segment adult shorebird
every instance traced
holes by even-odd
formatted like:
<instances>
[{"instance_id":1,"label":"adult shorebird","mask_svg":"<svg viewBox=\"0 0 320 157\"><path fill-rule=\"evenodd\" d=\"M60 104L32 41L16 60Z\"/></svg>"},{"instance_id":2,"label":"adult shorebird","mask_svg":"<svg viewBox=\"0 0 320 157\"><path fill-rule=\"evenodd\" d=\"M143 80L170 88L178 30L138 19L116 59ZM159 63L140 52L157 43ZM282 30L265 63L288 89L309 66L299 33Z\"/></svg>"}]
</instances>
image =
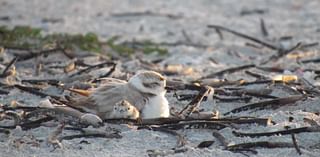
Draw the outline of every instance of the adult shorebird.
<instances>
[{"instance_id":1,"label":"adult shorebird","mask_svg":"<svg viewBox=\"0 0 320 157\"><path fill-rule=\"evenodd\" d=\"M77 108L80 108L88 112L94 113L103 119L108 119L113 111L115 104L123 100L127 101L135 107L140 113L142 119L154 118L165 117L169 117L169 107L167 99L165 97L166 89L165 91L166 79L162 75L156 72L152 71L144 71L138 73L130 78L128 82L112 78L107 78L102 81L105 82L97 88L93 89L87 96L83 96L71 98L70 105Z\"/></svg>"}]
</instances>

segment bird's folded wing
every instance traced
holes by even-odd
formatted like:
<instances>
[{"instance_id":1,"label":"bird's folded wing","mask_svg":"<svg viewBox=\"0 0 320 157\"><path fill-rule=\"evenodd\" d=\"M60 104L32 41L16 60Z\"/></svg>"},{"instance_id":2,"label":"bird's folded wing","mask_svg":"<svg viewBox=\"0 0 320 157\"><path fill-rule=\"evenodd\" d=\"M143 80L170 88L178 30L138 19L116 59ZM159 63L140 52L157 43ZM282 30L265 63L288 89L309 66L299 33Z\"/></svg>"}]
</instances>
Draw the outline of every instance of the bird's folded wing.
<instances>
[{"instance_id":1,"label":"bird's folded wing","mask_svg":"<svg viewBox=\"0 0 320 157\"><path fill-rule=\"evenodd\" d=\"M139 111L142 111L146 103L146 96L145 96L141 93L135 89L129 87L127 83L127 82L121 80L113 79L108 79L108 81L101 84L101 86L93 90L89 97L79 95L72 105L72 106L80 108L88 112L94 113L99 115L101 118L106 117L112 112L114 105L118 102L122 100L126 100L136 107Z\"/></svg>"},{"instance_id":2,"label":"bird's folded wing","mask_svg":"<svg viewBox=\"0 0 320 157\"><path fill-rule=\"evenodd\" d=\"M131 104L135 106L138 110L140 110L144 107L145 103L145 99L143 95L141 93L134 89L129 87L127 83L123 83L125 84L110 85L110 84L106 86L106 85L99 87L91 96L96 102L99 107L99 111L104 112L111 111L113 110L113 106L118 102L122 100L126 100Z\"/></svg>"},{"instance_id":3,"label":"bird's folded wing","mask_svg":"<svg viewBox=\"0 0 320 157\"><path fill-rule=\"evenodd\" d=\"M70 100L71 106L75 107L80 108L97 109L97 106L101 105L101 102L107 102L105 101L98 101L101 99L105 98L109 99L109 96L107 95L115 95L112 93L118 92L119 94L119 90L114 90L116 91L112 92L114 89L112 88L115 88L124 84L126 84L126 81L121 80L112 78L103 78L103 80L104 80L100 86L100 87L89 90L73 89L67 89L70 91L76 94L70 95ZM94 101L97 100L97 102Z\"/></svg>"},{"instance_id":4,"label":"bird's folded wing","mask_svg":"<svg viewBox=\"0 0 320 157\"><path fill-rule=\"evenodd\" d=\"M125 84L114 85L116 84L104 84L104 85L96 89L90 96L91 99L95 100L97 107L97 108L99 111L100 112L108 112L113 110L113 106L118 102L124 99L124 95L127 93L123 93L123 89L127 87L126 86Z\"/></svg>"},{"instance_id":5,"label":"bird's folded wing","mask_svg":"<svg viewBox=\"0 0 320 157\"><path fill-rule=\"evenodd\" d=\"M147 96L140 92L138 92L138 91L131 88L126 88L121 92L124 93L125 97L126 100L128 101L140 111L145 107L146 103L148 100L147 101Z\"/></svg>"},{"instance_id":6,"label":"bird's folded wing","mask_svg":"<svg viewBox=\"0 0 320 157\"><path fill-rule=\"evenodd\" d=\"M69 103L65 105L70 106L71 106L71 107L83 110L87 112L93 113L96 114L97 112L96 113L97 108L97 104L95 102L92 98L86 96L78 95L79 96L74 96L70 98L69 99Z\"/></svg>"}]
</instances>

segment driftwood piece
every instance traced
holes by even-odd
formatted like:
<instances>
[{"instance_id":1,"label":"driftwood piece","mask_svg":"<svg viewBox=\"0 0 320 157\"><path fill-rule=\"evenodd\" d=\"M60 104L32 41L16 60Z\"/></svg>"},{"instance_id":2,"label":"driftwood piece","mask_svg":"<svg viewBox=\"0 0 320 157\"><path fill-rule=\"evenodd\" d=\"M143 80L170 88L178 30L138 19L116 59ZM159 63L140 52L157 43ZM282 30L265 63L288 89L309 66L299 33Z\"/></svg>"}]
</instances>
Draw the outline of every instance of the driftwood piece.
<instances>
[{"instance_id":1,"label":"driftwood piece","mask_svg":"<svg viewBox=\"0 0 320 157\"><path fill-rule=\"evenodd\" d=\"M272 67L260 66L256 66L257 69L267 72L273 72L280 73L284 73L285 70L288 70L286 69L281 68L277 67Z\"/></svg>"},{"instance_id":2,"label":"driftwood piece","mask_svg":"<svg viewBox=\"0 0 320 157\"><path fill-rule=\"evenodd\" d=\"M214 78L204 78L206 79L201 79L193 82L198 83L199 83L203 86L210 86L215 88L219 87L224 86L236 85L241 84L242 80L243 81L242 79L233 81L233 80L218 79Z\"/></svg>"},{"instance_id":3,"label":"driftwood piece","mask_svg":"<svg viewBox=\"0 0 320 157\"><path fill-rule=\"evenodd\" d=\"M294 46L288 49L279 49L277 53L278 54L273 55L266 60L261 63L261 64L265 64L271 61L276 61L290 53L297 49L301 48L302 44L300 41L299 43L298 43Z\"/></svg>"},{"instance_id":4,"label":"driftwood piece","mask_svg":"<svg viewBox=\"0 0 320 157\"><path fill-rule=\"evenodd\" d=\"M215 141L211 140L207 141L203 141L199 144L198 145L197 147L200 148L206 148L211 146Z\"/></svg>"},{"instance_id":5,"label":"driftwood piece","mask_svg":"<svg viewBox=\"0 0 320 157\"><path fill-rule=\"evenodd\" d=\"M176 131L166 128L162 127L148 126L144 126L142 127L137 128L140 129L147 129L151 130L158 131L166 133L173 135L177 137L177 148L182 147L186 144L187 141L186 141L185 137Z\"/></svg>"},{"instance_id":6,"label":"driftwood piece","mask_svg":"<svg viewBox=\"0 0 320 157\"><path fill-rule=\"evenodd\" d=\"M294 46L293 47L288 49L284 49L280 47L274 45L261 40L245 34L238 32L222 26L214 25L209 25L206 27L222 30L231 33L238 36L252 41L262 45L270 49L278 51L277 52L277 54L273 55L269 58L261 63L261 64L265 64L271 61L277 60L284 56L301 47L302 45L302 43L298 43Z\"/></svg>"},{"instance_id":7,"label":"driftwood piece","mask_svg":"<svg viewBox=\"0 0 320 157\"><path fill-rule=\"evenodd\" d=\"M170 118L166 118L146 119L141 120L143 121L138 122L137 120L127 119L109 119L103 120L108 123L119 124L131 124L140 126L151 125L157 125L172 124L176 124L182 122L193 122L199 121L216 122L230 124L230 123L235 124L255 124L262 125L266 126L271 124L271 118L265 118L245 117L234 117L230 118L224 117L226 118L211 119L213 118L207 119L196 119L190 118L184 119L173 117L168 117Z\"/></svg>"},{"instance_id":8,"label":"driftwood piece","mask_svg":"<svg viewBox=\"0 0 320 157\"><path fill-rule=\"evenodd\" d=\"M306 79L305 79L302 75L299 79L301 83L303 86L303 91L305 91L311 94L317 95L319 96L320 94L320 90L316 87L318 86L316 86L311 83Z\"/></svg>"},{"instance_id":9,"label":"driftwood piece","mask_svg":"<svg viewBox=\"0 0 320 157\"><path fill-rule=\"evenodd\" d=\"M227 150L236 153L240 153L246 156L248 156L249 155L243 153L246 152L250 152L256 155L258 152L252 148L261 147L273 148L284 147L289 147L291 146L290 143L279 143L263 142L265 141L259 142L254 142L235 144L229 144L232 142L230 142L217 130L213 130L213 134L212 135L219 140L219 141L226 151Z\"/></svg>"},{"instance_id":10,"label":"driftwood piece","mask_svg":"<svg viewBox=\"0 0 320 157\"><path fill-rule=\"evenodd\" d=\"M33 51L29 49L28 48L29 53L24 55L20 55L16 56L18 57L18 61L23 61L31 59L42 55L47 54L58 52L62 52L65 50L60 47L55 47L57 48L47 49L48 50Z\"/></svg>"},{"instance_id":11,"label":"driftwood piece","mask_svg":"<svg viewBox=\"0 0 320 157\"><path fill-rule=\"evenodd\" d=\"M213 89L210 87L206 86L204 87L200 90L198 95L186 106L179 112L179 116L185 117L185 118L189 117L190 114L195 111L195 109L199 107L201 102L205 96L206 96L211 92L213 92Z\"/></svg>"},{"instance_id":12,"label":"driftwood piece","mask_svg":"<svg viewBox=\"0 0 320 157\"><path fill-rule=\"evenodd\" d=\"M171 129L175 130L182 129L211 129L220 130L226 127L232 127L230 126L232 125L218 122L208 122L204 121L194 122L190 121L192 122L184 122L173 124L167 124L160 126L162 127Z\"/></svg>"},{"instance_id":13,"label":"driftwood piece","mask_svg":"<svg viewBox=\"0 0 320 157\"><path fill-rule=\"evenodd\" d=\"M46 118L37 119L39 120L29 121L25 122L21 124L20 125L22 129L23 130L27 130L40 127L42 124L43 123L54 120L54 118L52 117L44 117Z\"/></svg>"},{"instance_id":14,"label":"driftwood piece","mask_svg":"<svg viewBox=\"0 0 320 157\"><path fill-rule=\"evenodd\" d=\"M319 45L319 42L314 42L310 43L301 45L301 49L303 49L317 46Z\"/></svg>"},{"instance_id":15,"label":"driftwood piece","mask_svg":"<svg viewBox=\"0 0 320 157\"><path fill-rule=\"evenodd\" d=\"M193 90L200 91L203 87L198 85L192 84L186 84L181 81L177 81L167 80L167 84L165 88L168 90Z\"/></svg>"},{"instance_id":16,"label":"driftwood piece","mask_svg":"<svg viewBox=\"0 0 320 157\"><path fill-rule=\"evenodd\" d=\"M213 130L213 131L212 135L216 138L217 138L221 145L225 148L227 148L227 146L228 146L230 142L226 140L226 138L217 130Z\"/></svg>"},{"instance_id":17,"label":"driftwood piece","mask_svg":"<svg viewBox=\"0 0 320 157\"><path fill-rule=\"evenodd\" d=\"M30 93L33 94L37 95L44 98L44 97L48 97L48 96L53 98L56 99L60 99L60 97L55 95L45 93L36 88L26 86L17 84L13 86L19 89Z\"/></svg>"},{"instance_id":18,"label":"driftwood piece","mask_svg":"<svg viewBox=\"0 0 320 157\"><path fill-rule=\"evenodd\" d=\"M62 121L66 121L77 122L88 125L93 125L91 126L98 127L103 125L103 124L102 120L97 116L93 114L89 113L83 113L75 109L71 108L67 106L55 106L52 108L44 108L36 110L30 113L25 117L28 118L39 115L48 115L52 117L56 117L58 120Z\"/></svg>"},{"instance_id":19,"label":"driftwood piece","mask_svg":"<svg viewBox=\"0 0 320 157\"><path fill-rule=\"evenodd\" d=\"M102 126L103 124L102 120L97 116L93 114L89 113L83 113L79 111L69 107L65 106L55 106L53 109L58 113L63 113L61 114L69 115L75 117L80 120L81 123L83 123L95 126L96 127Z\"/></svg>"},{"instance_id":20,"label":"driftwood piece","mask_svg":"<svg viewBox=\"0 0 320 157\"><path fill-rule=\"evenodd\" d=\"M246 74L251 76L254 77L259 80L263 80L270 79L269 77L258 73L247 70L245 72Z\"/></svg>"},{"instance_id":21,"label":"driftwood piece","mask_svg":"<svg viewBox=\"0 0 320 157\"><path fill-rule=\"evenodd\" d=\"M77 138L114 138L118 139L123 137L117 133L109 133L111 134L105 133L88 133L86 134L81 134L73 135L69 135L63 136L59 138L59 141L66 140L71 140Z\"/></svg>"},{"instance_id":22,"label":"driftwood piece","mask_svg":"<svg viewBox=\"0 0 320 157\"><path fill-rule=\"evenodd\" d=\"M308 63L319 63L320 62L320 58L313 58L311 59L306 59L301 61L301 63L307 64Z\"/></svg>"},{"instance_id":23,"label":"driftwood piece","mask_svg":"<svg viewBox=\"0 0 320 157\"><path fill-rule=\"evenodd\" d=\"M232 91L231 95L239 95L237 96L247 95L256 97L265 98L270 98L274 99L279 97L268 95L271 94L273 90L268 88L259 88L257 89L243 89Z\"/></svg>"},{"instance_id":24,"label":"driftwood piece","mask_svg":"<svg viewBox=\"0 0 320 157\"><path fill-rule=\"evenodd\" d=\"M68 121L72 123L77 122L88 125L91 125L95 127L98 127L103 125L103 121L97 116L93 114L89 113L83 113L73 108L67 106L61 105L55 105L51 103L49 99L44 99L46 100L41 101L38 108L35 110L25 115L24 119L29 119L33 117L46 116L54 117L62 122L66 122Z\"/></svg>"},{"instance_id":25,"label":"driftwood piece","mask_svg":"<svg viewBox=\"0 0 320 157\"><path fill-rule=\"evenodd\" d=\"M0 128L7 129L12 129L16 128L17 125L20 125L21 121L21 118L19 114L13 111L5 111L4 113L0 113L0 121L4 119L13 119L13 124L9 125L0 125Z\"/></svg>"},{"instance_id":26,"label":"driftwood piece","mask_svg":"<svg viewBox=\"0 0 320 157\"><path fill-rule=\"evenodd\" d=\"M267 9L247 9L245 8L241 10L240 15L243 16L252 15L254 14L261 15L269 12L268 11Z\"/></svg>"},{"instance_id":27,"label":"driftwood piece","mask_svg":"<svg viewBox=\"0 0 320 157\"><path fill-rule=\"evenodd\" d=\"M212 98L214 98L214 99L219 101L220 102L231 102L238 101L242 102L240 101L248 102L253 98L249 96L242 96L242 93L239 98L239 96L235 97L229 97L231 96L226 97L222 97L217 95L213 95ZM190 100L194 99L197 95L191 94L184 94L186 95L181 95L177 96L177 100L182 101ZM207 101L208 100L208 96L205 96L203 99L203 101Z\"/></svg>"},{"instance_id":28,"label":"driftwood piece","mask_svg":"<svg viewBox=\"0 0 320 157\"><path fill-rule=\"evenodd\" d=\"M298 154L301 155L302 153L297 143L297 141L295 137L295 134L293 133L292 132L291 136L293 143L294 146Z\"/></svg>"},{"instance_id":29,"label":"driftwood piece","mask_svg":"<svg viewBox=\"0 0 320 157\"><path fill-rule=\"evenodd\" d=\"M2 77L6 77L7 75L8 70L10 69L13 64L14 66L14 64L18 59L18 57L14 57L16 58L13 58L5 68L2 73L1 75L0 73L0 79Z\"/></svg>"},{"instance_id":30,"label":"driftwood piece","mask_svg":"<svg viewBox=\"0 0 320 157\"><path fill-rule=\"evenodd\" d=\"M70 140L78 138L115 138L117 139L122 138L118 131L114 131L108 132L104 130L88 128L77 128L71 127L73 128L67 127L66 126L65 130L74 130L82 132L80 133L82 134L70 135L66 135L58 137L59 142L60 141L65 140Z\"/></svg>"},{"instance_id":31,"label":"driftwood piece","mask_svg":"<svg viewBox=\"0 0 320 157\"><path fill-rule=\"evenodd\" d=\"M266 148L290 148L294 147L292 143L282 142L274 142L264 141L261 141L257 142L242 143L238 144L230 145L226 148L229 150L245 149L261 147Z\"/></svg>"},{"instance_id":32,"label":"driftwood piece","mask_svg":"<svg viewBox=\"0 0 320 157\"><path fill-rule=\"evenodd\" d=\"M304 95L293 95L295 96L291 96L283 98L279 98L271 100L264 101L250 104L237 108L234 109L228 112L224 113L225 116L230 114L233 113L237 113L253 109L264 109L269 108L280 107L284 105L290 104L303 99L307 97Z\"/></svg>"},{"instance_id":33,"label":"driftwood piece","mask_svg":"<svg viewBox=\"0 0 320 157\"><path fill-rule=\"evenodd\" d=\"M236 101L241 102L248 102L253 98L251 97L246 96L236 97L222 97L214 95L213 98L219 100L217 101L226 102L232 102Z\"/></svg>"},{"instance_id":34,"label":"driftwood piece","mask_svg":"<svg viewBox=\"0 0 320 157\"><path fill-rule=\"evenodd\" d=\"M116 65L118 65L114 63L110 69L106 74L102 75L97 78L95 78L92 82L94 83L98 81L99 81L100 78L109 77L116 69Z\"/></svg>"},{"instance_id":35,"label":"driftwood piece","mask_svg":"<svg viewBox=\"0 0 320 157\"><path fill-rule=\"evenodd\" d=\"M269 136L280 135L284 135L295 134L305 132L320 132L320 127L318 126L312 126L310 127L304 127L291 129L278 131L270 132L253 133L244 133L235 131L231 132L236 136L239 137L243 137L245 136L250 137L254 137Z\"/></svg>"},{"instance_id":36,"label":"driftwood piece","mask_svg":"<svg viewBox=\"0 0 320 157\"><path fill-rule=\"evenodd\" d=\"M149 157L153 157L166 156L175 154L179 153L183 153L189 150L186 148L178 148L178 149L162 150L152 149L154 150L147 150L147 153Z\"/></svg>"},{"instance_id":37,"label":"driftwood piece","mask_svg":"<svg viewBox=\"0 0 320 157\"><path fill-rule=\"evenodd\" d=\"M1 106L0 104L0 108L5 111L11 111L22 110L26 112L35 111L33 110L39 109L39 107L29 106L21 103L17 101L11 101L11 103L7 105L6 105Z\"/></svg>"},{"instance_id":38,"label":"driftwood piece","mask_svg":"<svg viewBox=\"0 0 320 157\"><path fill-rule=\"evenodd\" d=\"M212 135L219 140L219 141L226 151L227 150L228 150L235 153L239 153L243 154L247 156L247 155L242 152L245 151L249 151L255 154L257 154L257 151L253 150L249 148L244 148L238 147L230 149L229 145L230 146L233 146L229 144L231 143L217 130L213 130L213 131Z\"/></svg>"},{"instance_id":39,"label":"driftwood piece","mask_svg":"<svg viewBox=\"0 0 320 157\"><path fill-rule=\"evenodd\" d=\"M261 31L263 36L267 37L269 34L267 30L267 28L263 19L261 17L260 21L260 25Z\"/></svg>"},{"instance_id":40,"label":"driftwood piece","mask_svg":"<svg viewBox=\"0 0 320 157\"><path fill-rule=\"evenodd\" d=\"M269 43L265 42L261 40L245 34L238 32L222 26L214 25L209 25L206 27L211 28L222 30L233 34L246 39L250 40L254 42L262 45L270 49L274 50L278 50L282 49L278 47Z\"/></svg>"},{"instance_id":41,"label":"driftwood piece","mask_svg":"<svg viewBox=\"0 0 320 157\"><path fill-rule=\"evenodd\" d=\"M199 48L207 48L211 46L209 45L198 43L194 43L186 41L178 41L180 40L173 42L165 42L167 41L161 42L152 42L154 45L170 47L183 46L187 46ZM140 41L134 40L136 41L126 41L119 44L121 45L131 47L135 49L138 49L144 46L145 45L145 41Z\"/></svg>"},{"instance_id":42,"label":"driftwood piece","mask_svg":"<svg viewBox=\"0 0 320 157\"><path fill-rule=\"evenodd\" d=\"M60 80L52 79L25 79L20 81L23 83L37 84L41 84L45 83L56 86L60 86L58 85L62 83L61 82Z\"/></svg>"},{"instance_id":43,"label":"driftwood piece","mask_svg":"<svg viewBox=\"0 0 320 157\"><path fill-rule=\"evenodd\" d=\"M251 68L256 66L253 64L246 64L248 65L237 66L239 67L234 67L226 69L213 73L201 78L201 79L212 78L223 75L223 74L230 73L228 74L232 73L246 69Z\"/></svg>"},{"instance_id":44,"label":"driftwood piece","mask_svg":"<svg viewBox=\"0 0 320 157\"><path fill-rule=\"evenodd\" d=\"M97 68L101 68L105 66L111 66L109 65L114 66L115 64L116 63L109 61L105 61L107 62L99 63L101 64L92 65L84 69L80 70L77 72L70 75L70 77L75 77L73 76L79 75L83 73L85 73Z\"/></svg>"},{"instance_id":45,"label":"driftwood piece","mask_svg":"<svg viewBox=\"0 0 320 157\"><path fill-rule=\"evenodd\" d=\"M141 17L147 16L154 17L164 17L174 20L184 18L184 16L179 14L162 13L155 12L147 10L148 11L136 12L129 12L117 13L113 13L112 12L111 17L116 18L124 18Z\"/></svg>"},{"instance_id":46,"label":"driftwood piece","mask_svg":"<svg viewBox=\"0 0 320 157\"><path fill-rule=\"evenodd\" d=\"M124 124L129 124L136 125L141 127L153 125L159 125L159 127L163 128L174 129L172 130L185 129L190 129L195 128L200 129L198 128L214 129L218 130L222 129L226 127L232 127L232 123L231 122L223 121L205 121L201 120L197 121L171 121L168 119L166 119L163 121L159 119L155 120L156 119L144 120L140 121L142 122L137 122L136 120L124 119L111 119L107 120L104 120L109 123ZM248 123L255 123L252 121ZM239 120L242 122L245 122L243 121Z\"/></svg>"},{"instance_id":47,"label":"driftwood piece","mask_svg":"<svg viewBox=\"0 0 320 157\"><path fill-rule=\"evenodd\" d=\"M249 42L245 42L245 46L252 47L258 49L262 49L263 47L263 46L252 43Z\"/></svg>"}]
</instances>

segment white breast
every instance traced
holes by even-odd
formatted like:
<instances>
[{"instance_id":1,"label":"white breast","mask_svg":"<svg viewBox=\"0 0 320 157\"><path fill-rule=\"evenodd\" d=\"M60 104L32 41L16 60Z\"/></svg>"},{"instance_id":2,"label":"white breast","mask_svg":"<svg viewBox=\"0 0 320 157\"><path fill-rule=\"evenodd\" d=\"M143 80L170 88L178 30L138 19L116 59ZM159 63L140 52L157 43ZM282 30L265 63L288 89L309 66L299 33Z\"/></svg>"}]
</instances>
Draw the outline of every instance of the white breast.
<instances>
[{"instance_id":1,"label":"white breast","mask_svg":"<svg viewBox=\"0 0 320 157\"><path fill-rule=\"evenodd\" d=\"M168 102L164 95L164 93L160 95L159 95L149 98L149 99L142 111L142 118L148 119L152 118L169 117L170 115Z\"/></svg>"}]
</instances>

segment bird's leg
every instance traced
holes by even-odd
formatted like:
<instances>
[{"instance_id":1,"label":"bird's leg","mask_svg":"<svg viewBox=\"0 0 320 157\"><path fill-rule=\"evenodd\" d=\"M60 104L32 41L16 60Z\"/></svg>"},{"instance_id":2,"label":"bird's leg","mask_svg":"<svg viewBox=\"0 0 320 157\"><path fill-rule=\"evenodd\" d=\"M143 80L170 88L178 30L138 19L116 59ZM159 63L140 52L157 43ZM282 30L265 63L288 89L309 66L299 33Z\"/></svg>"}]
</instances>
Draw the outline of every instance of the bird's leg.
<instances>
[{"instance_id":1,"label":"bird's leg","mask_svg":"<svg viewBox=\"0 0 320 157\"><path fill-rule=\"evenodd\" d=\"M141 125L143 121L141 117L139 117L136 119L136 123L139 125Z\"/></svg>"}]
</instances>

